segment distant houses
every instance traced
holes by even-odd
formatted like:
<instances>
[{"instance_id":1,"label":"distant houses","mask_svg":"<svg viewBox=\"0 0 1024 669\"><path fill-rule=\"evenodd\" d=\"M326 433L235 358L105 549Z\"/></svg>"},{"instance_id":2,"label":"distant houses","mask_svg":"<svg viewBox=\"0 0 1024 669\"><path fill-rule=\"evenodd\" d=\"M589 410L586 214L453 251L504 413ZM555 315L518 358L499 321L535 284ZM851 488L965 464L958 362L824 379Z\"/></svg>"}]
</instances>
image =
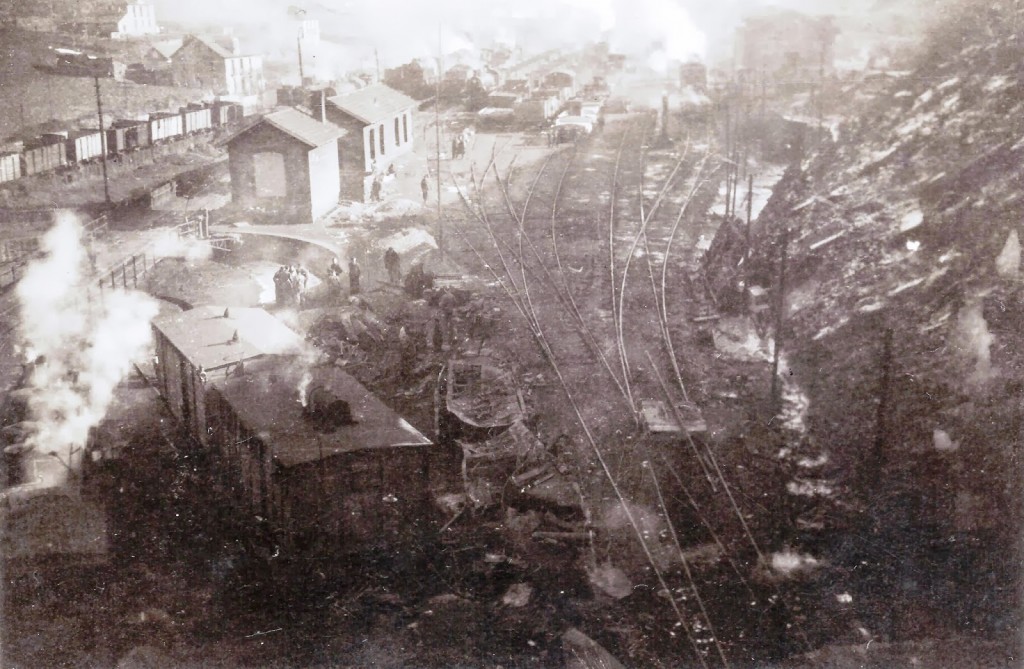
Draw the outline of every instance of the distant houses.
<instances>
[{"instance_id":1,"label":"distant houses","mask_svg":"<svg viewBox=\"0 0 1024 669\"><path fill-rule=\"evenodd\" d=\"M110 37L117 38L136 37L159 34L160 29L156 19L156 11L154 6L145 0L140 0L127 4L121 17L117 23L117 29Z\"/></svg>"},{"instance_id":2,"label":"distant houses","mask_svg":"<svg viewBox=\"0 0 1024 669\"><path fill-rule=\"evenodd\" d=\"M0 24L12 24L24 30L51 32L57 31L80 36L121 39L157 34L161 31L156 18L156 7L148 0L121 1L101 0L77 0L73 2L24 3L0 2Z\"/></svg>"},{"instance_id":3,"label":"distant houses","mask_svg":"<svg viewBox=\"0 0 1024 669\"><path fill-rule=\"evenodd\" d=\"M215 93L233 96L248 96L261 94L266 88L262 56L240 54L210 38L193 35L185 37L181 46L170 57L170 68L174 85L210 89Z\"/></svg>"}]
</instances>

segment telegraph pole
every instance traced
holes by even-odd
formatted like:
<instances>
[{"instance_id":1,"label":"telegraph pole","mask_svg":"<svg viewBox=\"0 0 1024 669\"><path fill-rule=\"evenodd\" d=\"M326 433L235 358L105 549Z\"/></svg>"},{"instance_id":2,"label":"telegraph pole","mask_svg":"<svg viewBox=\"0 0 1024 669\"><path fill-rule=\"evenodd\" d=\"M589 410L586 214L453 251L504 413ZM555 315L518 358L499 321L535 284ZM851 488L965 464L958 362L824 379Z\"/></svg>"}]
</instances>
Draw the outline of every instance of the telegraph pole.
<instances>
[{"instance_id":1,"label":"telegraph pole","mask_svg":"<svg viewBox=\"0 0 1024 669\"><path fill-rule=\"evenodd\" d=\"M438 247L442 260L444 256L444 239L441 186L441 143L440 120L441 88L441 81L443 69L442 29L439 23L438 28L438 70L436 79L435 112L436 156L437 223L437 235Z\"/></svg>"},{"instance_id":2,"label":"telegraph pole","mask_svg":"<svg viewBox=\"0 0 1024 669\"><path fill-rule=\"evenodd\" d=\"M101 141L101 160L103 180L105 203L110 204L111 202L108 180L107 163L107 151L106 132L104 126L99 79L99 77L94 75L94 80L96 96L99 130Z\"/></svg>"},{"instance_id":3,"label":"telegraph pole","mask_svg":"<svg viewBox=\"0 0 1024 669\"><path fill-rule=\"evenodd\" d=\"M304 85L304 72L302 52L302 33L301 28L297 37L298 59L300 78L300 86Z\"/></svg>"},{"instance_id":4,"label":"telegraph pole","mask_svg":"<svg viewBox=\"0 0 1024 669\"><path fill-rule=\"evenodd\" d=\"M771 389L772 414L777 416L781 409L781 393L778 376L782 334L784 323L786 270L788 247L789 230L784 228L781 235L780 246L780 258L775 325L772 368Z\"/></svg>"}]
</instances>

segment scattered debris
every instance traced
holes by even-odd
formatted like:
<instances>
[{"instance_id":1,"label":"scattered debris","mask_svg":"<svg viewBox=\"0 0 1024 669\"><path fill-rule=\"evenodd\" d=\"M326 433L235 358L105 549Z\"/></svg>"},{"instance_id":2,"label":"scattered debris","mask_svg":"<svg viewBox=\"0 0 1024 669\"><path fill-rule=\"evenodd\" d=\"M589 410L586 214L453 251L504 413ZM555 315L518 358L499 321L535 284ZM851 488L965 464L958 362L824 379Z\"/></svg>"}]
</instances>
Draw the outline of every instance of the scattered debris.
<instances>
[{"instance_id":1,"label":"scattered debris","mask_svg":"<svg viewBox=\"0 0 1024 669\"><path fill-rule=\"evenodd\" d=\"M615 599L620 599L630 596L633 592L633 584L622 570L608 563L588 570L589 581L597 589Z\"/></svg>"},{"instance_id":2,"label":"scattered debris","mask_svg":"<svg viewBox=\"0 0 1024 669\"><path fill-rule=\"evenodd\" d=\"M595 641L577 629L572 627L562 635L563 648L566 659L565 669L626 669L623 665L605 649Z\"/></svg>"},{"instance_id":3,"label":"scattered debris","mask_svg":"<svg viewBox=\"0 0 1024 669\"><path fill-rule=\"evenodd\" d=\"M527 605L531 598L533 591L533 587L526 583L516 583L509 587L509 588L502 598L502 603L507 606L515 608L520 608Z\"/></svg>"}]
</instances>

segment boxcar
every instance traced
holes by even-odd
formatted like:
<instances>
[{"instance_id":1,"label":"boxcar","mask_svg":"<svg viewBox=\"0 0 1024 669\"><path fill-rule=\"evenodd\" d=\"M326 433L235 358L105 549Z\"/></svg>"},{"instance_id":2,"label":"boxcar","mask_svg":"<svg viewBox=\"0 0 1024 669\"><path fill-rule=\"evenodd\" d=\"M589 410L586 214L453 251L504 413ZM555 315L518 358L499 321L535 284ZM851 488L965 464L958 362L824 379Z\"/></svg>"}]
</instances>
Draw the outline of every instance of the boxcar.
<instances>
[{"instance_id":1,"label":"boxcar","mask_svg":"<svg viewBox=\"0 0 1024 669\"><path fill-rule=\"evenodd\" d=\"M225 102L221 101L213 104L211 108L213 126L224 126L233 124L240 120L243 116L243 111L241 106L235 103Z\"/></svg>"},{"instance_id":2,"label":"boxcar","mask_svg":"<svg viewBox=\"0 0 1024 669\"><path fill-rule=\"evenodd\" d=\"M135 150L149 145L148 122L139 120L123 119L114 121L108 131L108 151L112 154Z\"/></svg>"},{"instance_id":3,"label":"boxcar","mask_svg":"<svg viewBox=\"0 0 1024 669\"><path fill-rule=\"evenodd\" d=\"M63 136L56 140L51 137L42 137L25 143L25 147L22 153L22 174L29 176L49 172L63 167L67 164L66 153L66 147Z\"/></svg>"},{"instance_id":4,"label":"boxcar","mask_svg":"<svg viewBox=\"0 0 1024 669\"><path fill-rule=\"evenodd\" d=\"M212 129L212 116L210 108L200 105L191 105L181 108L181 114L183 118L184 134L194 134Z\"/></svg>"},{"instance_id":5,"label":"boxcar","mask_svg":"<svg viewBox=\"0 0 1024 669\"><path fill-rule=\"evenodd\" d=\"M107 136L106 140L108 155L112 156L123 153L127 150L126 145L125 128L112 127L105 132Z\"/></svg>"},{"instance_id":6,"label":"boxcar","mask_svg":"<svg viewBox=\"0 0 1024 669\"><path fill-rule=\"evenodd\" d=\"M68 163L82 163L102 157L103 147L102 131L94 129L72 132L66 142L66 154Z\"/></svg>"},{"instance_id":7,"label":"boxcar","mask_svg":"<svg viewBox=\"0 0 1024 669\"><path fill-rule=\"evenodd\" d=\"M180 113L159 113L150 115L148 124L149 128L150 143L155 144L180 138L183 134L183 128L182 117Z\"/></svg>"},{"instance_id":8,"label":"boxcar","mask_svg":"<svg viewBox=\"0 0 1024 669\"><path fill-rule=\"evenodd\" d=\"M557 111L559 104L557 97L551 96L538 96L521 102L516 106L515 111L516 118L520 123L529 124L534 124L543 123L553 117Z\"/></svg>"},{"instance_id":9,"label":"boxcar","mask_svg":"<svg viewBox=\"0 0 1024 669\"><path fill-rule=\"evenodd\" d=\"M0 153L0 183L14 181L22 176L21 162L19 153Z\"/></svg>"}]
</instances>

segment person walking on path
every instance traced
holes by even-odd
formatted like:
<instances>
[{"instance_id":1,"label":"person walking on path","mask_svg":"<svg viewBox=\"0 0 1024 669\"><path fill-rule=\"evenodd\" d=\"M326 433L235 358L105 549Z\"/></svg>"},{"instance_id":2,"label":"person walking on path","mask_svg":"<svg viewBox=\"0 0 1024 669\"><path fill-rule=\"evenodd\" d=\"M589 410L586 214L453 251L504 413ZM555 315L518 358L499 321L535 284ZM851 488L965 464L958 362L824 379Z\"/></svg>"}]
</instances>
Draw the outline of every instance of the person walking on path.
<instances>
[{"instance_id":1,"label":"person walking on path","mask_svg":"<svg viewBox=\"0 0 1024 669\"><path fill-rule=\"evenodd\" d=\"M381 192L382 184L380 180L379 176L375 176L372 183L371 188L371 200L374 202L381 202Z\"/></svg>"},{"instance_id":2,"label":"person walking on path","mask_svg":"<svg viewBox=\"0 0 1024 669\"><path fill-rule=\"evenodd\" d=\"M349 262L349 273L350 295L357 295L360 291L360 280L361 270L357 261L354 257L350 257Z\"/></svg>"},{"instance_id":3,"label":"person walking on path","mask_svg":"<svg viewBox=\"0 0 1024 669\"><path fill-rule=\"evenodd\" d=\"M391 246L384 252L384 264L388 277L390 283L394 284L398 284L401 278L400 263L400 258L396 251Z\"/></svg>"},{"instance_id":4,"label":"person walking on path","mask_svg":"<svg viewBox=\"0 0 1024 669\"><path fill-rule=\"evenodd\" d=\"M428 178L425 174L420 183L421 191L424 204L426 204L428 199L429 191L429 187Z\"/></svg>"}]
</instances>

